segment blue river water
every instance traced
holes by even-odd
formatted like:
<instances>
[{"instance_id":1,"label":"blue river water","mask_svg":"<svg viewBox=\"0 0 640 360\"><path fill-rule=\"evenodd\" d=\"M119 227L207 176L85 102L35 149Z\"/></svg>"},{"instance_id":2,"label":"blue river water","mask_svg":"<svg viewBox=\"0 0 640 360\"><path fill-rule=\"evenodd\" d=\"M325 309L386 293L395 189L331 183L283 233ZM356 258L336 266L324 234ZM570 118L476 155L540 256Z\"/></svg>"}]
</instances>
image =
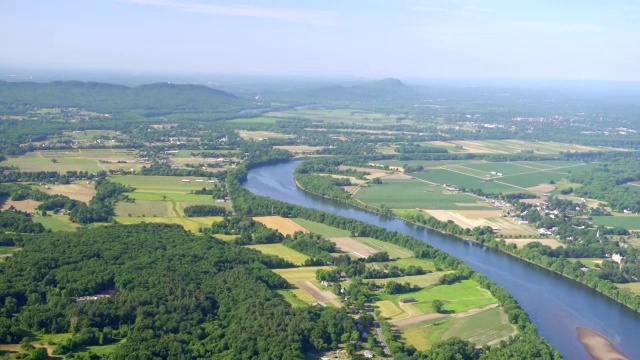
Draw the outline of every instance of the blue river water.
<instances>
[{"instance_id":1,"label":"blue river water","mask_svg":"<svg viewBox=\"0 0 640 360\"><path fill-rule=\"evenodd\" d=\"M578 339L576 327L586 327L608 337L614 345L630 359L640 359L640 315L595 291L564 277L490 248L411 224L401 220L383 216L309 194L296 187L293 175L295 168L300 162L290 162L260 167L250 170L247 181L244 185L251 192L290 203L325 211L346 217L355 219L415 237L462 260L476 271L486 276L507 290L530 316L542 336L567 359L589 359L590 357Z\"/></svg>"}]
</instances>

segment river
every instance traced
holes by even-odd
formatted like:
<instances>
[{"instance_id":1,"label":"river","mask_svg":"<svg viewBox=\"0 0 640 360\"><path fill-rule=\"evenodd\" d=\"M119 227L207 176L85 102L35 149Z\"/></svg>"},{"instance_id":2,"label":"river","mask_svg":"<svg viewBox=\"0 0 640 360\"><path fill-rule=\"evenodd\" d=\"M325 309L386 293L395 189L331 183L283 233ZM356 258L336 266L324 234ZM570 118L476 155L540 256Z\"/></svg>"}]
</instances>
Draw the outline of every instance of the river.
<instances>
[{"instance_id":1,"label":"river","mask_svg":"<svg viewBox=\"0 0 640 360\"><path fill-rule=\"evenodd\" d=\"M250 170L247 181L244 185L251 192L290 203L312 208L363 221L415 237L462 260L476 271L484 275L506 289L529 315L543 337L567 359L589 359L590 357L583 346L578 340L576 328L582 327L594 330L610 339L613 344L630 359L640 359L640 315L593 290L564 277L490 248L411 224L401 220L372 213L343 204L311 195L297 188L294 181L294 169L301 162L298 161L260 167Z\"/></svg>"}]
</instances>

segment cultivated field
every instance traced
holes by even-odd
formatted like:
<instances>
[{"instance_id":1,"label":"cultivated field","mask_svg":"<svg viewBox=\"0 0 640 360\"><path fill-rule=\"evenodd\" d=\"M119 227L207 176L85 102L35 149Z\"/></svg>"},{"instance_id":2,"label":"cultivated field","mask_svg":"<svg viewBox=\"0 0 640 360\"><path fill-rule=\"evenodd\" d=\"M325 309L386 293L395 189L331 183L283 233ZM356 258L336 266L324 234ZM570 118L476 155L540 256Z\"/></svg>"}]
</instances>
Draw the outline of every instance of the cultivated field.
<instances>
[{"instance_id":1,"label":"cultivated field","mask_svg":"<svg viewBox=\"0 0 640 360\"><path fill-rule=\"evenodd\" d=\"M137 152L120 149L78 149L76 150L52 150L31 152L21 156L7 159L6 161L0 162L0 166L16 166L22 171L57 171L63 173L70 171L86 171L93 173L103 170L118 169L139 169L142 164L138 163L136 156Z\"/></svg>"},{"instance_id":2,"label":"cultivated field","mask_svg":"<svg viewBox=\"0 0 640 360\"><path fill-rule=\"evenodd\" d=\"M265 114L267 116L282 119L301 118L321 122L327 122L351 124L382 125L392 125L398 123L398 117L396 116L378 113L374 113L353 109L301 109L299 110L290 110L279 112L272 112ZM412 121L403 120L402 123L412 123Z\"/></svg>"},{"instance_id":3,"label":"cultivated field","mask_svg":"<svg viewBox=\"0 0 640 360\"><path fill-rule=\"evenodd\" d=\"M382 204L393 209L413 209L417 208L428 209L489 209L481 198L468 194L457 194L449 192L442 186L437 186L418 180L412 179L410 180L383 180L383 184L369 186L361 188L354 196L358 201L374 206L379 206Z\"/></svg>"},{"instance_id":4,"label":"cultivated field","mask_svg":"<svg viewBox=\"0 0 640 360\"><path fill-rule=\"evenodd\" d=\"M537 154L556 154L568 151L577 152L597 151L602 150L597 148L579 145L548 142L534 142L518 140L482 140L480 141L452 141L444 142L453 146L459 145L463 147L462 152L473 153L496 154L515 154L524 151L532 151ZM442 142L438 142L438 146L442 146Z\"/></svg>"},{"instance_id":5,"label":"cultivated field","mask_svg":"<svg viewBox=\"0 0 640 360\"><path fill-rule=\"evenodd\" d=\"M281 244L262 244L258 245L252 245L246 246L259 251L265 254L273 255L278 256L293 263L297 265L302 265L309 258L308 256Z\"/></svg>"},{"instance_id":6,"label":"cultivated field","mask_svg":"<svg viewBox=\"0 0 640 360\"><path fill-rule=\"evenodd\" d=\"M479 226L490 226L496 229L494 232L505 235L534 235L538 234L535 228L527 224L522 225L511 219L504 217L500 217L501 211L497 210L475 211L477 210L459 210L455 211L443 210L424 210L430 215L441 221L447 221L451 220L460 226L466 228L473 228Z\"/></svg>"},{"instance_id":7,"label":"cultivated field","mask_svg":"<svg viewBox=\"0 0 640 360\"><path fill-rule=\"evenodd\" d=\"M365 237L358 237L354 238L359 242L364 244L374 249L379 252L387 252L391 258L397 259L406 258L410 258L414 256L413 252L403 247L394 244L381 241L376 239Z\"/></svg>"},{"instance_id":8,"label":"cultivated field","mask_svg":"<svg viewBox=\"0 0 640 360\"><path fill-rule=\"evenodd\" d=\"M238 135L245 140L258 140L274 138L285 138L290 136L280 133L273 132L267 131L254 131L242 130L238 130Z\"/></svg>"},{"instance_id":9,"label":"cultivated field","mask_svg":"<svg viewBox=\"0 0 640 360\"><path fill-rule=\"evenodd\" d=\"M292 235L298 231L307 232L307 229L301 226L297 223L290 219L278 216L264 216L262 217L254 217L254 220L261 223L267 227L278 231L284 235Z\"/></svg>"},{"instance_id":10,"label":"cultivated field","mask_svg":"<svg viewBox=\"0 0 640 360\"><path fill-rule=\"evenodd\" d=\"M276 148L289 151L295 154L300 153L311 153L320 150L324 148L323 146L314 146L298 145L292 146L274 146L274 148Z\"/></svg>"},{"instance_id":11,"label":"cultivated field","mask_svg":"<svg viewBox=\"0 0 640 360\"><path fill-rule=\"evenodd\" d=\"M319 223L299 218L294 218L293 221L307 230L314 233L324 236L325 238L340 237L348 237L351 235L349 231L340 229Z\"/></svg>"},{"instance_id":12,"label":"cultivated field","mask_svg":"<svg viewBox=\"0 0 640 360\"><path fill-rule=\"evenodd\" d=\"M368 279L364 281L368 282L372 282L377 284L383 286L390 281L394 281L399 283L403 283L407 282L413 285L421 287L425 287L437 284L440 279L444 273L442 272L435 272L422 275L408 276L394 278L380 279Z\"/></svg>"},{"instance_id":13,"label":"cultivated field","mask_svg":"<svg viewBox=\"0 0 640 360\"><path fill-rule=\"evenodd\" d=\"M171 202L165 201L136 200L135 203L123 202L118 202L115 207L115 212L117 216L149 217L177 217L178 215L174 210Z\"/></svg>"},{"instance_id":14,"label":"cultivated field","mask_svg":"<svg viewBox=\"0 0 640 360\"><path fill-rule=\"evenodd\" d=\"M77 229L80 225L71 222L68 216L50 214L46 217L40 216L33 217L33 221L36 222L41 223L46 229L50 229L52 231L73 231Z\"/></svg>"},{"instance_id":15,"label":"cultivated field","mask_svg":"<svg viewBox=\"0 0 640 360\"><path fill-rule=\"evenodd\" d=\"M117 176L109 178L111 181L120 183L129 186L133 186L137 192L160 193L160 194L173 193L187 194L192 190L198 190L204 187L211 187L212 185L207 178L199 177L186 177L162 176L126 175L128 176Z\"/></svg>"},{"instance_id":16,"label":"cultivated field","mask_svg":"<svg viewBox=\"0 0 640 360\"><path fill-rule=\"evenodd\" d=\"M9 198L0 198L1 210L6 210L12 207L18 210L26 212L33 213L37 211L36 209L41 203L41 202L34 200L29 199L25 200L14 201Z\"/></svg>"},{"instance_id":17,"label":"cultivated field","mask_svg":"<svg viewBox=\"0 0 640 360\"><path fill-rule=\"evenodd\" d=\"M621 214L617 216L592 216L593 223L597 225L602 225L608 227L621 227L630 230L640 230L640 215L633 215Z\"/></svg>"},{"instance_id":18,"label":"cultivated field","mask_svg":"<svg viewBox=\"0 0 640 360\"><path fill-rule=\"evenodd\" d=\"M291 291L297 298L310 304L318 302L321 303L329 303L335 306L340 306L340 302L337 300L337 296L329 291L321 290L315 283L315 274L318 269L328 270L332 269L327 266L321 266L319 267L305 267L286 269L274 269L273 271L284 278L286 281L294 287Z\"/></svg>"},{"instance_id":19,"label":"cultivated field","mask_svg":"<svg viewBox=\"0 0 640 360\"><path fill-rule=\"evenodd\" d=\"M339 249L356 257L361 258L365 258L369 256L378 252L377 250L366 245L353 238L349 237L334 237L328 239L333 242L334 242Z\"/></svg>"},{"instance_id":20,"label":"cultivated field","mask_svg":"<svg viewBox=\"0 0 640 360\"><path fill-rule=\"evenodd\" d=\"M365 179L371 179L391 175L395 172L391 171L382 169L368 168L360 167L346 166L342 165L337 167L340 170L353 170L362 172L366 172L371 173L368 175L364 175Z\"/></svg>"},{"instance_id":21,"label":"cultivated field","mask_svg":"<svg viewBox=\"0 0 640 360\"><path fill-rule=\"evenodd\" d=\"M544 239L505 239L506 244L516 244L517 248L522 248L530 243L537 242L552 248L557 248L563 245L557 239L551 238Z\"/></svg>"},{"instance_id":22,"label":"cultivated field","mask_svg":"<svg viewBox=\"0 0 640 360\"><path fill-rule=\"evenodd\" d=\"M78 182L79 183L56 185L50 185L42 186L38 187L38 189L48 194L53 195L58 194L66 196L72 199L78 200L87 203L92 199L96 192L94 183L88 184L86 182L82 183Z\"/></svg>"},{"instance_id":23,"label":"cultivated field","mask_svg":"<svg viewBox=\"0 0 640 360\"><path fill-rule=\"evenodd\" d=\"M145 222L152 223L160 223L177 224L183 226L185 229L194 233L198 233L201 228L207 228L211 227L212 223L221 221L222 217L215 216L207 217L193 217L189 218L179 217L139 217L117 216L114 218L118 223L125 224L136 224Z\"/></svg>"}]
</instances>

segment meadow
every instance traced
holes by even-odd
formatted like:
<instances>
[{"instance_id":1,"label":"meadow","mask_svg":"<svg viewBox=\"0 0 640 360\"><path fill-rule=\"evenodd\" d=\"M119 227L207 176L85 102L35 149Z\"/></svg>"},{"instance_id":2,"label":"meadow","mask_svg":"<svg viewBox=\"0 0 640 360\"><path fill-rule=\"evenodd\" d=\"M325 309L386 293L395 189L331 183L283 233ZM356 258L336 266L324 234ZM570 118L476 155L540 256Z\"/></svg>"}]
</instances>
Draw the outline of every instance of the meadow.
<instances>
[{"instance_id":1,"label":"meadow","mask_svg":"<svg viewBox=\"0 0 640 360\"><path fill-rule=\"evenodd\" d=\"M437 184L445 184L452 185L459 188L474 189L480 189L486 192L499 192L508 193L521 192L523 189L495 181L487 181L481 178L458 173L456 172L443 169L436 169L423 172L412 174L416 177Z\"/></svg>"},{"instance_id":2,"label":"meadow","mask_svg":"<svg viewBox=\"0 0 640 360\"><path fill-rule=\"evenodd\" d=\"M77 229L80 225L71 222L68 216L51 214L45 217L41 216L35 216L33 219L34 222L41 223L46 229L50 229L52 231L73 231Z\"/></svg>"}]
</instances>

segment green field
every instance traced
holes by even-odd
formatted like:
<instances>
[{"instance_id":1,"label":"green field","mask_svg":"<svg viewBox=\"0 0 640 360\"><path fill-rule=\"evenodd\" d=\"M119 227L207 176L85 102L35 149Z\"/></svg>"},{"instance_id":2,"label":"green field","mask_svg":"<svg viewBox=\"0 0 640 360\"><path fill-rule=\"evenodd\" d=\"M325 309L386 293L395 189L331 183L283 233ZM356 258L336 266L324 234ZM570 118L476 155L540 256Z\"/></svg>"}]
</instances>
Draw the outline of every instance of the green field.
<instances>
[{"instance_id":1,"label":"green field","mask_svg":"<svg viewBox=\"0 0 640 360\"><path fill-rule=\"evenodd\" d=\"M281 276L290 284L294 287L290 292L297 298L302 301L309 304L316 302L316 299L303 288L298 287L297 282L306 281L316 284L316 272L318 269L329 270L332 268L328 266L320 266L316 267L301 267L285 269L277 269L271 270Z\"/></svg>"},{"instance_id":2,"label":"green field","mask_svg":"<svg viewBox=\"0 0 640 360\"><path fill-rule=\"evenodd\" d=\"M136 188L136 192L144 192L155 193L157 192L162 194L167 193L177 193L186 194L193 190L198 190L204 187L210 187L214 184L207 183L208 179L201 177L186 177L164 176L153 176L132 175L122 176L113 177L109 180ZM186 178L190 182L183 182ZM196 180L202 180L201 182L197 182Z\"/></svg>"},{"instance_id":3,"label":"green field","mask_svg":"<svg viewBox=\"0 0 640 360\"><path fill-rule=\"evenodd\" d=\"M295 308L296 307L308 307L309 305L310 304L306 302L297 297L291 290L277 290L277 294L278 293L288 302Z\"/></svg>"},{"instance_id":4,"label":"green field","mask_svg":"<svg viewBox=\"0 0 640 360\"><path fill-rule=\"evenodd\" d=\"M442 339L447 339L453 337L458 337L474 343L479 346L496 342L509 336L515 333L514 327L508 323L507 316L502 308L496 307L479 312L475 314L455 319L451 326L443 334Z\"/></svg>"},{"instance_id":5,"label":"green field","mask_svg":"<svg viewBox=\"0 0 640 360\"><path fill-rule=\"evenodd\" d=\"M115 213L117 216L150 217L164 217L177 216L172 209L172 203L167 201L157 201L141 200L137 199L134 203L126 202L120 202L115 205Z\"/></svg>"},{"instance_id":6,"label":"green field","mask_svg":"<svg viewBox=\"0 0 640 360\"><path fill-rule=\"evenodd\" d=\"M408 344L413 345L416 349L424 351L430 349L433 345L441 340L445 332L449 330L453 324L454 320L450 317L446 317L442 318L438 318L424 321L402 330L402 336Z\"/></svg>"},{"instance_id":7,"label":"green field","mask_svg":"<svg viewBox=\"0 0 640 360\"><path fill-rule=\"evenodd\" d=\"M499 192L508 193L521 192L522 189L493 181L486 181L483 179L454 172L442 169L436 169L414 174L418 178L439 184L447 184L455 186L459 188L474 189L480 189L486 192ZM498 180L502 182L502 178Z\"/></svg>"},{"instance_id":8,"label":"green field","mask_svg":"<svg viewBox=\"0 0 640 360\"><path fill-rule=\"evenodd\" d=\"M631 282L633 283L618 284L614 284L618 287L622 289L626 289L636 294L640 294L640 282Z\"/></svg>"},{"instance_id":9,"label":"green field","mask_svg":"<svg viewBox=\"0 0 640 360\"><path fill-rule=\"evenodd\" d=\"M542 171L538 172L509 176L505 176L498 179L498 181L514 185L515 186L526 188L536 186L542 184L548 184L552 180L555 182L560 180L568 176L563 174L552 172L546 172Z\"/></svg>"},{"instance_id":10,"label":"green field","mask_svg":"<svg viewBox=\"0 0 640 360\"><path fill-rule=\"evenodd\" d=\"M297 265L301 265L309 258L308 256L290 248L281 244L262 244L258 245L250 245L246 247L260 251L265 254L274 255L280 257L293 263Z\"/></svg>"},{"instance_id":11,"label":"green field","mask_svg":"<svg viewBox=\"0 0 640 360\"><path fill-rule=\"evenodd\" d=\"M472 280L464 280L451 285L440 285L419 290L420 291L396 295L390 295L384 294L379 297L384 300L391 300L396 303L403 298L412 297L416 299L415 307L425 313L429 313L433 312L432 301L437 299L442 300L445 304L443 309L450 312L457 313L485 306L496 303L496 299L486 290L480 288L478 283Z\"/></svg>"},{"instance_id":12,"label":"green field","mask_svg":"<svg viewBox=\"0 0 640 360\"><path fill-rule=\"evenodd\" d=\"M21 156L8 158L6 161L0 162L0 166L16 166L22 171L57 171L63 173L70 171L87 171L93 173L103 170L118 169L124 169L128 170L131 168L138 169L140 166L135 157L135 152L130 152L120 149L85 149L81 150L74 150L56 151L52 150L31 152ZM126 161L126 163L117 163L117 161Z\"/></svg>"},{"instance_id":13,"label":"green field","mask_svg":"<svg viewBox=\"0 0 640 360\"><path fill-rule=\"evenodd\" d=\"M495 175L490 172L500 173L506 176L510 175L514 175L536 171L536 169L534 169L512 163L506 162L488 162L486 163L481 163L465 165L465 167L472 168L481 171L486 175Z\"/></svg>"},{"instance_id":14,"label":"green field","mask_svg":"<svg viewBox=\"0 0 640 360\"><path fill-rule=\"evenodd\" d=\"M348 237L352 234L349 231L340 229L319 223L299 218L293 218L291 220L311 232L319 234L327 238L336 237Z\"/></svg>"},{"instance_id":15,"label":"green field","mask_svg":"<svg viewBox=\"0 0 640 360\"><path fill-rule=\"evenodd\" d=\"M412 209L416 208L433 209L453 210L462 209L470 210L479 209L487 209L486 206L477 203L483 200L470 194L447 194L443 193L443 187L431 185L427 183L417 180L384 180L383 184L361 188L355 195L356 199L370 205L379 206L382 204L394 209ZM431 174L431 172L427 172L422 174Z\"/></svg>"},{"instance_id":16,"label":"green field","mask_svg":"<svg viewBox=\"0 0 640 360\"><path fill-rule=\"evenodd\" d=\"M624 228L630 230L640 230L640 215L624 215L616 216L593 216L592 219L594 224L609 227L619 227Z\"/></svg>"},{"instance_id":17,"label":"green field","mask_svg":"<svg viewBox=\"0 0 640 360\"><path fill-rule=\"evenodd\" d=\"M41 223L46 229L50 229L52 231L72 231L77 229L80 225L71 222L68 216L58 215L49 215L45 217L41 216L37 216L33 218L34 223L35 222Z\"/></svg>"}]
</instances>

